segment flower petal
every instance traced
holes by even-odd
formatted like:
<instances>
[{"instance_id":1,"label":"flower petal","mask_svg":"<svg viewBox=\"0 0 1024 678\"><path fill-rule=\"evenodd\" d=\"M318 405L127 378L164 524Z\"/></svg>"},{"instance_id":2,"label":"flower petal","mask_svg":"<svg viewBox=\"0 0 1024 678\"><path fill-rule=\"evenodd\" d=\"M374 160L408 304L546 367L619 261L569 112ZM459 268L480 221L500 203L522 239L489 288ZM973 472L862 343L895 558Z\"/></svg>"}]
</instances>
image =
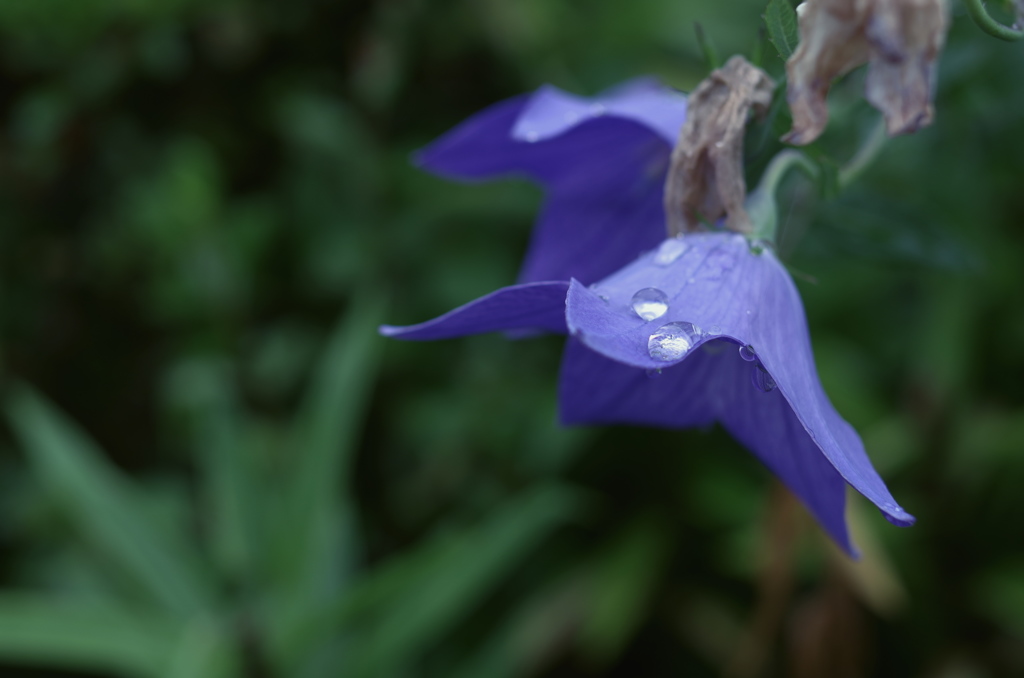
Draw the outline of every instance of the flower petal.
<instances>
[{"instance_id":1,"label":"flower petal","mask_svg":"<svg viewBox=\"0 0 1024 678\"><path fill-rule=\"evenodd\" d=\"M551 87L492 106L462 124L419 153L416 160L429 170L458 179L481 180L504 175L523 174L545 185L548 199L542 211L519 278L521 283L576 278L588 283L610 274L627 263L640 251L655 246L662 238L664 226L662 190L672 144L685 116L685 97L650 80L634 81L606 95L591 99L575 97Z\"/></svg>"},{"instance_id":2,"label":"flower petal","mask_svg":"<svg viewBox=\"0 0 1024 678\"><path fill-rule=\"evenodd\" d=\"M564 308L568 282L542 282L506 287L473 301L432 320L415 325L401 327L385 325L378 330L385 336L410 340L434 340L502 330L545 330L556 333L566 333Z\"/></svg>"},{"instance_id":3,"label":"flower petal","mask_svg":"<svg viewBox=\"0 0 1024 678\"><path fill-rule=\"evenodd\" d=\"M550 138L565 132L583 121L604 116L634 121L656 132L672 147L677 141L687 108L686 98L681 94L665 87L655 79L647 77L631 80L592 98L577 96L549 85L542 86L531 98L512 130L512 136L517 140L536 141Z\"/></svg>"},{"instance_id":4,"label":"flower petal","mask_svg":"<svg viewBox=\"0 0 1024 678\"><path fill-rule=\"evenodd\" d=\"M681 428L711 425L716 419L714 407L706 393L715 392L706 385L717 377L714 363L698 352L693 359L661 374L652 374L621 364L595 352L572 336L567 343L561 368L559 390L560 420L565 425L603 423L616 423Z\"/></svg>"},{"instance_id":5,"label":"flower petal","mask_svg":"<svg viewBox=\"0 0 1024 678\"><path fill-rule=\"evenodd\" d=\"M816 448L846 481L878 506L888 519L898 525L911 525L915 519L898 506L872 466L855 431L834 410L817 377L802 304L792 280L770 250L755 254L742 236L703 233L666 241L658 250L643 255L631 265L588 289L573 280L567 296L567 324L570 332L591 349L622 364L644 369L667 369L700 355L699 347L718 336L752 348L745 377L724 372L706 383L714 384L715 415L769 465L781 468L787 455L811 456ZM670 323L690 323L702 330L683 351L664 360L652 356L650 346ZM632 306L633 294L648 287L663 291L667 304L664 314L650 321L639 316ZM823 499L815 498L813 484L777 471L811 508L822 504ZM751 382L751 371L761 366L778 387L770 393L761 393ZM749 411L753 404L765 409L774 400L787 404L785 418L777 412ZM665 414L648 416L674 417L673 405L665 404ZM834 516L836 508L813 509L825 516ZM800 468L813 468L806 459L800 459ZM764 426L764 436L756 435L757 426ZM807 440L797 443L800 429ZM788 426L781 434L775 427ZM826 527L835 530L823 516Z\"/></svg>"},{"instance_id":6,"label":"flower petal","mask_svg":"<svg viewBox=\"0 0 1024 678\"><path fill-rule=\"evenodd\" d=\"M719 420L735 438L749 449L796 494L836 541L850 553L854 552L844 519L845 482L807 433L778 389L765 394L752 386L750 374L756 367L741 358L733 341L725 339L710 340L681 363L664 370L654 378L643 371L611 360L590 350L575 338L570 338L564 355L560 383L561 421L566 424L617 423L674 428L704 427Z\"/></svg>"}]
</instances>

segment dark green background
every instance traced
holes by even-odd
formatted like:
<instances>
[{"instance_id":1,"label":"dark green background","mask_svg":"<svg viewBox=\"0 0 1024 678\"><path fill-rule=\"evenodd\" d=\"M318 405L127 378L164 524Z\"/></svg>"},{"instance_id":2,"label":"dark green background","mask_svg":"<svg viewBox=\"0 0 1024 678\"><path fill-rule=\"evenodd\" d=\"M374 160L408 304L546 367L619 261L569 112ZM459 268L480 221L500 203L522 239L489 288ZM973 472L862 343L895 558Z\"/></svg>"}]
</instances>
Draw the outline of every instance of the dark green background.
<instances>
[{"instance_id":1,"label":"dark green background","mask_svg":"<svg viewBox=\"0 0 1024 678\"><path fill-rule=\"evenodd\" d=\"M0 676L513 678L519 676L913 676L947 678L1024 675L1024 86L1024 44L1003 44L982 34L958 8L940 68L935 124L913 137L894 139L854 187L827 201L795 177L782 194L782 253L799 277L822 379L837 408L859 430L878 469L919 525L897 530L857 495L849 510L865 557L855 565L838 554L749 454L720 430L672 432L627 428L561 429L555 423L559 337L512 342L495 335L424 344L385 341L374 334L378 322L416 323L513 281L541 196L536 187L517 181L471 186L444 182L410 166L409 153L492 102L549 83L586 95L647 72L688 91L709 71L692 26L698 20L719 55L763 53L763 66L779 77L783 64L761 37L761 2L660 0L0 0L0 375L6 412L0 436ZM832 126L813 150L844 163L878 118L862 100L863 70L834 88ZM775 146L749 147L753 174ZM64 426L76 421L97 450Z\"/></svg>"}]
</instances>

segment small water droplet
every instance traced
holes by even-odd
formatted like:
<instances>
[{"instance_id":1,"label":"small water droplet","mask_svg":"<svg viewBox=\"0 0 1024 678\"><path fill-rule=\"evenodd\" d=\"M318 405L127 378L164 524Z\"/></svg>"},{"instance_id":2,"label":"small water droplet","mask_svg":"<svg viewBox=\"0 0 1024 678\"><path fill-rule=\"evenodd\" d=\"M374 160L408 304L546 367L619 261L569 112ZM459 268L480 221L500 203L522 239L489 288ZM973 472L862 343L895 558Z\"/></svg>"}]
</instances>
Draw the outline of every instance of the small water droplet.
<instances>
[{"instance_id":1,"label":"small water droplet","mask_svg":"<svg viewBox=\"0 0 1024 678\"><path fill-rule=\"evenodd\" d=\"M722 328L717 325L713 325L708 329L707 334L711 336L718 336L722 334Z\"/></svg>"},{"instance_id":2,"label":"small water droplet","mask_svg":"<svg viewBox=\"0 0 1024 678\"><path fill-rule=\"evenodd\" d=\"M675 237L664 241L659 248L653 259L655 264L661 266L667 266L674 262L686 251L688 247L685 241L681 238Z\"/></svg>"},{"instance_id":3,"label":"small water droplet","mask_svg":"<svg viewBox=\"0 0 1024 678\"><path fill-rule=\"evenodd\" d=\"M724 141L719 141L715 143L715 147L719 149L720 149L724 147Z\"/></svg>"},{"instance_id":4,"label":"small water droplet","mask_svg":"<svg viewBox=\"0 0 1024 678\"><path fill-rule=\"evenodd\" d=\"M649 355L656 360L667 362L677 360L685 356L694 345L700 340L702 333L699 327L687 322L673 322L664 325L650 336L648 344Z\"/></svg>"},{"instance_id":5,"label":"small water droplet","mask_svg":"<svg viewBox=\"0 0 1024 678\"><path fill-rule=\"evenodd\" d=\"M750 315L752 314L752 310L751 309L747 309L746 311L746 315Z\"/></svg>"},{"instance_id":6,"label":"small water droplet","mask_svg":"<svg viewBox=\"0 0 1024 678\"><path fill-rule=\"evenodd\" d=\"M650 369L646 371L647 378L651 379L655 379L661 377L663 373L661 369Z\"/></svg>"},{"instance_id":7,"label":"small water droplet","mask_svg":"<svg viewBox=\"0 0 1024 678\"><path fill-rule=\"evenodd\" d=\"M633 296L631 302L631 306L638 316L647 321L653 320L662 316L668 311L668 299L666 294L660 290L655 288L645 288L636 292Z\"/></svg>"},{"instance_id":8,"label":"small water droplet","mask_svg":"<svg viewBox=\"0 0 1024 678\"><path fill-rule=\"evenodd\" d=\"M760 391L766 393L773 391L776 387L776 383L770 374L764 368L759 362L753 369L751 375L751 380L754 386Z\"/></svg>"},{"instance_id":9,"label":"small water droplet","mask_svg":"<svg viewBox=\"0 0 1024 678\"><path fill-rule=\"evenodd\" d=\"M756 358L756 352L753 346L749 345L745 345L739 347L739 354L742 359L748 362L753 362Z\"/></svg>"}]
</instances>

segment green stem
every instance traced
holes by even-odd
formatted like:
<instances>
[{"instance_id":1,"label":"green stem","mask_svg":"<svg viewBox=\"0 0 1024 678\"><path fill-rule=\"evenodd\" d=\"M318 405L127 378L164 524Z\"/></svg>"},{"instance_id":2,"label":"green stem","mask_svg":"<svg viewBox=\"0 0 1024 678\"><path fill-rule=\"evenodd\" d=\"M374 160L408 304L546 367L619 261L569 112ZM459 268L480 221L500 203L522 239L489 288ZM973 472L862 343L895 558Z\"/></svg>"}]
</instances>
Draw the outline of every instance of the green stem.
<instances>
[{"instance_id":1,"label":"green stem","mask_svg":"<svg viewBox=\"0 0 1024 678\"><path fill-rule=\"evenodd\" d=\"M753 225L752 238L775 242L778 224L778 213L776 199L776 193L781 182L790 169L798 168L814 181L818 175L818 167L802 153L788 148L776 155L765 170L758 186L748 197L746 207Z\"/></svg>"},{"instance_id":2,"label":"green stem","mask_svg":"<svg viewBox=\"0 0 1024 678\"><path fill-rule=\"evenodd\" d=\"M884 146L888 138L884 121L880 120L864 143L846 165L839 170L838 180L840 188L844 189L857 180L863 172L877 157Z\"/></svg>"},{"instance_id":3,"label":"green stem","mask_svg":"<svg viewBox=\"0 0 1024 678\"><path fill-rule=\"evenodd\" d=\"M1024 39L1024 31L1015 27L1011 28L1003 25L998 22L989 15L984 7L983 0L962 0L968 12L977 25L985 32L999 39L1012 42Z\"/></svg>"}]
</instances>

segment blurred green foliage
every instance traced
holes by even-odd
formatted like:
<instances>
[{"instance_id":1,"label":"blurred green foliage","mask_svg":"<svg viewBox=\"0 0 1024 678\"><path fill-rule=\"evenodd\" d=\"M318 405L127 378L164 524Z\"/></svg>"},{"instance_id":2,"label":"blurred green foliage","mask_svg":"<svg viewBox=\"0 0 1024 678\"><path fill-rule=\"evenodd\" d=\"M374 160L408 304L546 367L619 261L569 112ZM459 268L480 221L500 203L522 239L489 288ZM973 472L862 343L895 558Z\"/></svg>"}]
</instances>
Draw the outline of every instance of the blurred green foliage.
<instances>
[{"instance_id":1,"label":"blurred green foliage","mask_svg":"<svg viewBox=\"0 0 1024 678\"><path fill-rule=\"evenodd\" d=\"M16 676L304 676L507 678L526 676L1009 676L1024 673L1024 544L1014 527L1024 521L1024 354L1023 271L1024 51L988 38L958 12L942 59L935 125L912 137L894 139L851 189L825 200L800 177L790 178L782 200L782 248L804 294L822 380L838 409L857 427L881 473L919 524L897 531L854 497L850 513L865 557L856 564L839 557L809 521L778 497L767 472L721 430L668 432L629 428L563 429L554 424L559 338L509 342L497 335L426 344L388 342L375 336L376 323L421 321L513 280L541 194L522 181L464 187L429 176L409 165L409 153L480 108L547 82L587 95L636 74L653 73L685 91L707 74L706 54L756 53L776 77L783 69L761 21L766 2L503 0L5 0L0 3L0 364L5 412L0 437L0 674ZM863 72L834 87L831 128L810 152L842 164L868 136L878 117L862 100ZM768 161L788 123L782 105L747 138L752 180Z\"/></svg>"}]
</instances>

